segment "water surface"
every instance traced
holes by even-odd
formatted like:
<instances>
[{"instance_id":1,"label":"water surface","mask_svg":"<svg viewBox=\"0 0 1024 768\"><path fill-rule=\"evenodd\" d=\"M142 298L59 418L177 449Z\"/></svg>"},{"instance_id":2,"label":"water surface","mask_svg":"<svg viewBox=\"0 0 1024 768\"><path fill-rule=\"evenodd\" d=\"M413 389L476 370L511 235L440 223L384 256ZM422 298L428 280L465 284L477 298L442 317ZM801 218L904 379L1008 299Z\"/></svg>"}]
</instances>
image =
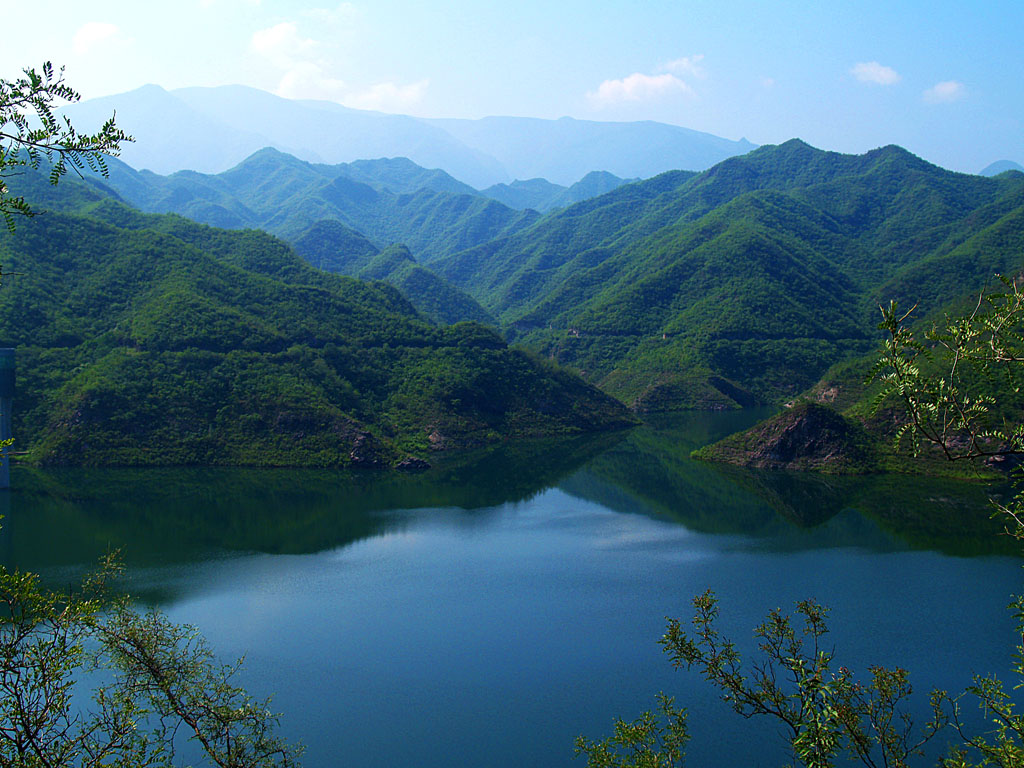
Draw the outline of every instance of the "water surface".
<instances>
[{"instance_id":1,"label":"water surface","mask_svg":"<svg viewBox=\"0 0 1024 768\"><path fill-rule=\"evenodd\" d=\"M670 417L628 433L515 446L448 458L420 476L287 470L126 470L43 472L16 468L0 537L0 553L7 564L37 570L52 584L70 584L109 547L120 547L130 568L130 590L143 602L161 605L174 619L197 625L225 658L247 655L245 683L258 695L273 694L287 735L305 742L307 766L571 766L573 737L608 735L614 716L637 717L663 689L691 710L690 765L780 765L787 759L773 724L741 721L695 674L672 670L656 643L669 616L688 616L691 598L711 587L722 600L722 625L746 652L752 649L751 629L769 609L812 596L831 607L834 643L841 663L860 671L875 663L909 667L916 689L964 687L973 672L1006 672L1015 635L1005 606L1021 582L1015 547L989 518L985 485L900 477L834 478L736 470L689 461L689 451L758 415L746 413Z\"/></svg>"}]
</instances>

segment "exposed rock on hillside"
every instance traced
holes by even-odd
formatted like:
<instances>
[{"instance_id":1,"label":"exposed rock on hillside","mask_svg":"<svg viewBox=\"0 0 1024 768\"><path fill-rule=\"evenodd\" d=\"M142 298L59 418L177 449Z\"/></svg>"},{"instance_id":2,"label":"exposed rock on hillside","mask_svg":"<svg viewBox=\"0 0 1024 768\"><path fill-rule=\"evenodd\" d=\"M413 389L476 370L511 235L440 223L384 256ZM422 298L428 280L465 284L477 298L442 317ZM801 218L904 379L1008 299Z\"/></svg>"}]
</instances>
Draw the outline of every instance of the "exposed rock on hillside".
<instances>
[{"instance_id":1,"label":"exposed rock on hillside","mask_svg":"<svg viewBox=\"0 0 1024 768\"><path fill-rule=\"evenodd\" d=\"M862 427L827 406L809 402L802 402L751 428L695 452L696 458L759 468L847 472L869 471L873 460L872 441Z\"/></svg>"}]
</instances>

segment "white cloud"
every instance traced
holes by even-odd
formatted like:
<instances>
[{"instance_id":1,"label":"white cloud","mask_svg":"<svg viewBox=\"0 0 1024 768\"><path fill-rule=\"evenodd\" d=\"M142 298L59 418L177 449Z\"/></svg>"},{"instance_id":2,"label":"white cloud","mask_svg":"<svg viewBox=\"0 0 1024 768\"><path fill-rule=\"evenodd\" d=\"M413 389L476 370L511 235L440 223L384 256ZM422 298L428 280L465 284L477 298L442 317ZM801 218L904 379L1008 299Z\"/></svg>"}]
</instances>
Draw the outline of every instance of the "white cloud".
<instances>
[{"instance_id":1,"label":"white cloud","mask_svg":"<svg viewBox=\"0 0 1024 768\"><path fill-rule=\"evenodd\" d=\"M692 77L702 79L706 77L706 70L699 64L704 58L704 54L698 54L687 57L683 57L667 63L663 65L662 70L679 75Z\"/></svg>"},{"instance_id":2,"label":"white cloud","mask_svg":"<svg viewBox=\"0 0 1024 768\"><path fill-rule=\"evenodd\" d=\"M285 98L341 101L347 91L347 84L340 79L329 77L319 65L310 61L295 63L282 77L276 90L276 94Z\"/></svg>"},{"instance_id":3,"label":"white cloud","mask_svg":"<svg viewBox=\"0 0 1024 768\"><path fill-rule=\"evenodd\" d=\"M952 80L939 82L931 88L924 91L923 98L926 102L933 103L946 103L956 101L962 98L966 95L966 87L962 82Z\"/></svg>"},{"instance_id":4,"label":"white cloud","mask_svg":"<svg viewBox=\"0 0 1024 768\"><path fill-rule=\"evenodd\" d=\"M92 21L85 24L76 31L72 40L72 49L74 53L82 55L90 52L98 45L108 40L116 35L120 29L112 23Z\"/></svg>"},{"instance_id":5,"label":"white cloud","mask_svg":"<svg viewBox=\"0 0 1024 768\"><path fill-rule=\"evenodd\" d=\"M766 89L770 89L774 87L776 83L776 79L769 77L762 77L760 81L762 88Z\"/></svg>"},{"instance_id":6,"label":"white cloud","mask_svg":"<svg viewBox=\"0 0 1024 768\"><path fill-rule=\"evenodd\" d=\"M862 82L872 83L880 85L892 85L898 83L902 78L893 68L883 65L876 61L869 62L860 62L854 65L850 71L856 78Z\"/></svg>"},{"instance_id":7,"label":"white cloud","mask_svg":"<svg viewBox=\"0 0 1024 768\"><path fill-rule=\"evenodd\" d=\"M604 106L626 101L640 102L660 98L673 94L694 95L694 91L687 83L670 73L655 75L635 73L621 79L607 80L601 83L597 90L587 94L587 98L596 106Z\"/></svg>"},{"instance_id":8,"label":"white cloud","mask_svg":"<svg viewBox=\"0 0 1024 768\"><path fill-rule=\"evenodd\" d=\"M352 93L341 100L345 105L356 108L388 112L409 110L421 102L430 80L424 79L411 84L401 85L391 82L384 82L378 83L362 91Z\"/></svg>"},{"instance_id":9,"label":"white cloud","mask_svg":"<svg viewBox=\"0 0 1024 768\"><path fill-rule=\"evenodd\" d=\"M290 69L303 62L309 61L315 53L318 45L313 39L301 37L295 22L281 22L275 26L254 32L250 44L250 49L282 69Z\"/></svg>"},{"instance_id":10,"label":"white cloud","mask_svg":"<svg viewBox=\"0 0 1024 768\"><path fill-rule=\"evenodd\" d=\"M338 102L355 108L385 111L407 111L421 102L429 84L426 79L404 84L392 81L380 82L364 88L355 86L336 76L342 70L339 57L339 42L355 32L359 13L351 3L344 2L332 9L318 8L304 11L299 21L285 21L253 33L249 50L278 69L279 81L274 93L285 98L327 100ZM304 35L306 29L312 30L316 38ZM329 46L320 39L332 41Z\"/></svg>"}]
</instances>

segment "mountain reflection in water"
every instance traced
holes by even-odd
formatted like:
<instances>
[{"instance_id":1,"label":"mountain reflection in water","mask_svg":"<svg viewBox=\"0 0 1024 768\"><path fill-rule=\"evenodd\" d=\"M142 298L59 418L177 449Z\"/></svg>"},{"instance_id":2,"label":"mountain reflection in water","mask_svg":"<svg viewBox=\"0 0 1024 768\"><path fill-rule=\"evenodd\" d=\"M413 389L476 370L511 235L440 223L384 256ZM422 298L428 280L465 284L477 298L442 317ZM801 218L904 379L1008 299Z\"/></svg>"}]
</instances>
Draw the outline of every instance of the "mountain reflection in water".
<instances>
[{"instance_id":1,"label":"mountain reflection in water","mask_svg":"<svg viewBox=\"0 0 1024 768\"><path fill-rule=\"evenodd\" d=\"M552 486L619 512L653 515L703 533L744 535L767 547L860 546L874 549L927 548L958 555L1015 554L1018 550L992 517L987 485L935 478L885 475L847 477L748 469L691 461L689 452L764 415L758 410L722 414L692 413L658 417L637 429L591 437L525 442L435 458L435 467L423 473L286 469L211 468L15 470L14 490L3 500L5 517L0 534L0 555L6 564L36 570L90 564L110 549L121 549L129 564L174 563L216 552L310 553L343 546L403 524L395 510L454 508L473 516L506 503L524 501Z\"/></svg>"},{"instance_id":2,"label":"mountain reflection in water","mask_svg":"<svg viewBox=\"0 0 1024 768\"><path fill-rule=\"evenodd\" d=\"M1018 551L991 518L986 485L902 476L834 477L745 470L691 461L689 451L763 416L763 412L664 415L626 433L508 445L472 453L434 456L434 468L419 474L328 471L176 468L44 471L15 467L12 492L0 495L0 556L5 564L38 571L50 585L72 585L106 550L119 547L128 566L128 589L142 602L160 605L175 620L196 625L225 659L247 656L243 681L259 697L274 694L285 735L307 743L306 768L326 768L338 764L440 768L457 756L494 768L571 766L573 737L606 735L614 717L637 717L663 689L690 708L693 737L687 762L694 765L783 764L787 758L773 723L739 722L698 675L673 671L657 645L667 615L686 616L691 598L711 587L721 598L721 628L744 654L753 651L752 627L771 609L813 596L833 608L832 641L842 663L862 672L871 664L908 666L916 690L964 688L972 673L1008 670L1014 623L1004 607L1020 583L1019 558L982 556ZM926 696L916 714L928 717Z\"/></svg>"}]
</instances>

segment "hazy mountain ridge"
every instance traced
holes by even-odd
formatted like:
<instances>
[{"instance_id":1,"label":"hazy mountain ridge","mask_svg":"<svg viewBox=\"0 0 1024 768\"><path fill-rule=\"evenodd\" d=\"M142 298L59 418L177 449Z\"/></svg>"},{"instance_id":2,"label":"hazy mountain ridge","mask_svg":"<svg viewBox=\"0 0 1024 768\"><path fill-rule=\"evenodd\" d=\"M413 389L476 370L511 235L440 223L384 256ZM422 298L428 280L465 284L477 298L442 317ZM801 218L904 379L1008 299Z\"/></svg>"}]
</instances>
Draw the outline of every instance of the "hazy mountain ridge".
<instances>
[{"instance_id":1,"label":"hazy mountain ridge","mask_svg":"<svg viewBox=\"0 0 1024 768\"><path fill-rule=\"evenodd\" d=\"M564 117L554 120L517 117L487 117L478 120L436 119L426 121L440 126L469 146L496 158L514 177L527 179L540 177L559 184L570 184L592 171L605 171L624 178L646 178L668 170L704 170L730 156L743 154L757 147L744 139L733 141L690 129L649 121L623 123L590 121Z\"/></svg>"},{"instance_id":2,"label":"hazy mountain ridge","mask_svg":"<svg viewBox=\"0 0 1024 768\"><path fill-rule=\"evenodd\" d=\"M638 179L623 179L604 171L592 171L570 187L554 184L541 178L514 181L510 184L497 184L480 191L481 193L513 208L522 209L530 208L543 213L604 194Z\"/></svg>"},{"instance_id":3,"label":"hazy mountain ridge","mask_svg":"<svg viewBox=\"0 0 1024 768\"><path fill-rule=\"evenodd\" d=\"M1024 172L1024 166L1014 161L1004 159L1004 160L995 161L979 171L979 175L986 176L994 176L1009 171Z\"/></svg>"},{"instance_id":4,"label":"hazy mountain ridge","mask_svg":"<svg viewBox=\"0 0 1024 768\"><path fill-rule=\"evenodd\" d=\"M645 177L674 168L702 170L731 155L746 153L755 146L744 140L736 142L676 126L653 122L605 123L564 118L557 120L499 117L470 120L427 119L351 109L332 102L287 100L250 87L182 88L170 92L150 84L130 92L87 101L65 108L77 126L97 126L116 109L119 125L128 126L138 141L124 148L123 159L133 167L166 174L188 169L213 174L229 169L260 148L272 147L310 162L335 164L365 159L404 157L426 168L443 170L477 189L517 179L543 178L560 185L571 185L592 171L607 171L623 178Z\"/></svg>"}]
</instances>

